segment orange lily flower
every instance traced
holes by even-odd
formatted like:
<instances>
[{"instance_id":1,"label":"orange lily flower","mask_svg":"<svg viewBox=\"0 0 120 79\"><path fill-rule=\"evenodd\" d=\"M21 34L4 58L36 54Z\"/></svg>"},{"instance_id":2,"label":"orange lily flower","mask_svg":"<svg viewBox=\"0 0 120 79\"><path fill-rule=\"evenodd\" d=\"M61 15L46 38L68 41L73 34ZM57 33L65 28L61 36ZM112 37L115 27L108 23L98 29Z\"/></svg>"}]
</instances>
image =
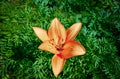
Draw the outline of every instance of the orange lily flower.
<instances>
[{"instance_id":1,"label":"orange lily flower","mask_svg":"<svg viewBox=\"0 0 120 79\"><path fill-rule=\"evenodd\" d=\"M57 18L53 19L49 28L48 31L45 30L41 28L37 27L33 27L33 29L35 33L43 42L38 48L42 50L48 51L54 54L55 54L52 58L52 69L55 76L56 78L62 70L65 64L66 60L66 59L76 56L80 55L84 55L86 51L84 47L78 42L73 39L77 36L77 35L79 31L80 30L82 25L81 23L77 23L73 24L70 28L66 30L64 27Z\"/></svg>"}]
</instances>

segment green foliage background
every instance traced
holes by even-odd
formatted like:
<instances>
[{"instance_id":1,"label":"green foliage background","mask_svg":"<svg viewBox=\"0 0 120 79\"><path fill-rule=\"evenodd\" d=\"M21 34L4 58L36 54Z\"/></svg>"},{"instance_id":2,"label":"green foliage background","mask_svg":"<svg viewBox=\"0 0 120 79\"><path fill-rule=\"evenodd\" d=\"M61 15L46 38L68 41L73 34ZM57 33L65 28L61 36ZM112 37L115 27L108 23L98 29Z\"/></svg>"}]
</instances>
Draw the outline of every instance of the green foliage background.
<instances>
[{"instance_id":1,"label":"green foliage background","mask_svg":"<svg viewBox=\"0 0 120 79\"><path fill-rule=\"evenodd\" d=\"M120 50L119 45L120 47L120 1L118 0L51 0L1 0L0 3L0 79L88 79L86 78L93 79L119 79L120 77ZM66 29L68 28L73 24L77 22L82 22L83 26L80 32L76 38L77 41L81 42L84 47L85 47L87 51L85 55L84 56L80 56L69 59L68 59L62 72L57 78L55 78L52 72L51 63L52 54L38 49L38 46L42 43L39 39L35 34L32 28L33 26L37 26L43 28L47 30L48 29L52 19L54 18L57 17L65 27Z\"/></svg>"}]
</instances>

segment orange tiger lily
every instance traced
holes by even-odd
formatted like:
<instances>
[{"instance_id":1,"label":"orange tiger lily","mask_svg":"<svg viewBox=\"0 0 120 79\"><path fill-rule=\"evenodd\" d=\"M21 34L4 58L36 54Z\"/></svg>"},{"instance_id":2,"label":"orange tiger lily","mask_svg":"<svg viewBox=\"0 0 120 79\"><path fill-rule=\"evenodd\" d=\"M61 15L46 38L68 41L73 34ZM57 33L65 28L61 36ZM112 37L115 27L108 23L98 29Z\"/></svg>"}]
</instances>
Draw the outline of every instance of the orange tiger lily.
<instances>
[{"instance_id":1,"label":"orange tiger lily","mask_svg":"<svg viewBox=\"0 0 120 79\"><path fill-rule=\"evenodd\" d=\"M80 30L82 25L81 23L77 23L73 24L70 28L66 30L64 27L56 17L55 19L53 19L49 28L48 31L45 30L41 28L37 27L33 27L33 29L35 33L39 38L40 39L41 39L43 43L38 47L39 49L51 52L51 53L55 54L52 58L52 69L55 76L56 78L62 70L66 61L66 59L76 56L80 55L84 55L86 51L84 47L78 42L73 39L77 36L77 35L79 31Z\"/></svg>"}]
</instances>

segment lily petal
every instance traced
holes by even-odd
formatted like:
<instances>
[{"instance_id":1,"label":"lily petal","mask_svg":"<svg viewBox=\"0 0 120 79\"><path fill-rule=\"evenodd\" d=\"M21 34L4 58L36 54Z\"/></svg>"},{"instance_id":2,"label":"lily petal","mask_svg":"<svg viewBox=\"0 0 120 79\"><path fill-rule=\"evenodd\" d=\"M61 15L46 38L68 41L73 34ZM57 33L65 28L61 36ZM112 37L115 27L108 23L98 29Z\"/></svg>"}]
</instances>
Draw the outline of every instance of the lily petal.
<instances>
[{"instance_id":1,"label":"lily petal","mask_svg":"<svg viewBox=\"0 0 120 79\"><path fill-rule=\"evenodd\" d=\"M62 70L66 61L66 60L61 58L56 55L54 55L52 59L52 69L55 76L56 78Z\"/></svg>"},{"instance_id":2,"label":"lily petal","mask_svg":"<svg viewBox=\"0 0 120 79\"><path fill-rule=\"evenodd\" d=\"M33 29L35 33L39 38L40 39L43 41L49 40L49 38L47 34L47 31L41 28L37 27L33 27Z\"/></svg>"},{"instance_id":3,"label":"lily petal","mask_svg":"<svg viewBox=\"0 0 120 79\"><path fill-rule=\"evenodd\" d=\"M48 41L46 41L42 43L38 48L42 50L48 51L54 54L57 54L58 52L54 46L55 45L53 45Z\"/></svg>"},{"instance_id":4,"label":"lily petal","mask_svg":"<svg viewBox=\"0 0 120 79\"><path fill-rule=\"evenodd\" d=\"M53 19L50 26L48 32L48 36L49 34L50 39L53 39L56 45L57 43L58 45L58 42L63 44L65 42L66 38L66 31L62 24L60 22L56 17L55 19Z\"/></svg>"},{"instance_id":5,"label":"lily petal","mask_svg":"<svg viewBox=\"0 0 120 79\"><path fill-rule=\"evenodd\" d=\"M61 52L63 56L67 59L73 57L73 56L84 55L86 51L85 49L79 42L75 41L70 41L66 43L63 48L64 50Z\"/></svg>"},{"instance_id":6,"label":"lily petal","mask_svg":"<svg viewBox=\"0 0 120 79\"><path fill-rule=\"evenodd\" d=\"M67 41L72 40L74 40L75 36L76 37L80 30L82 26L82 23L76 23L72 25L67 31Z\"/></svg>"}]
</instances>

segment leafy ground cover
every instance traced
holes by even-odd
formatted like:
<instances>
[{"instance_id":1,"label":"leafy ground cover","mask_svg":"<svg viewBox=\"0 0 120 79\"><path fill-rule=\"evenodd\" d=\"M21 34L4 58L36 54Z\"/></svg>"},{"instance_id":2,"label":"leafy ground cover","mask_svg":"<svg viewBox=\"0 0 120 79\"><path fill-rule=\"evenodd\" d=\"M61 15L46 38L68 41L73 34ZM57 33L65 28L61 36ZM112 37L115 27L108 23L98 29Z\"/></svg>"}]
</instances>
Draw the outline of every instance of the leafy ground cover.
<instances>
[{"instance_id":1,"label":"leafy ground cover","mask_svg":"<svg viewBox=\"0 0 120 79\"><path fill-rule=\"evenodd\" d=\"M81 30L76 38L77 41L81 42L81 44L85 47L87 51L85 55L81 56L73 57L75 58L68 59L62 72L57 78L60 79L88 79L86 78L93 79L119 79L120 77L120 47L119 49L120 41L120 1L118 0L65 0L67 1L59 0L52 0L54 1L46 0L1 0L0 3L0 75L1 79L52 79L56 79L53 74L52 72L51 63L52 54L38 49L39 44L43 43L39 39L35 34L32 28L33 26L37 26L43 28L47 30L48 29L52 19L56 17L58 18L65 27L66 29L68 28L73 24L77 22L82 22L83 25Z\"/></svg>"}]
</instances>

